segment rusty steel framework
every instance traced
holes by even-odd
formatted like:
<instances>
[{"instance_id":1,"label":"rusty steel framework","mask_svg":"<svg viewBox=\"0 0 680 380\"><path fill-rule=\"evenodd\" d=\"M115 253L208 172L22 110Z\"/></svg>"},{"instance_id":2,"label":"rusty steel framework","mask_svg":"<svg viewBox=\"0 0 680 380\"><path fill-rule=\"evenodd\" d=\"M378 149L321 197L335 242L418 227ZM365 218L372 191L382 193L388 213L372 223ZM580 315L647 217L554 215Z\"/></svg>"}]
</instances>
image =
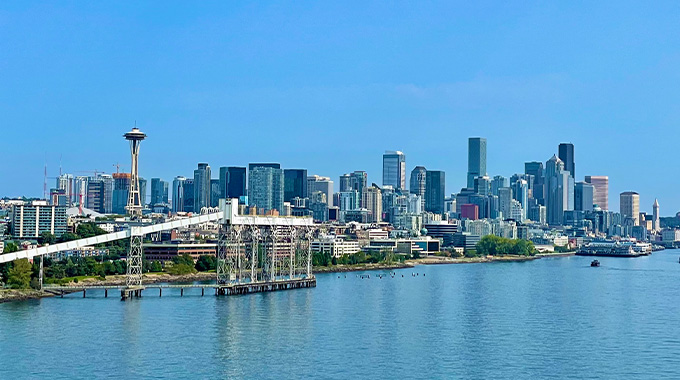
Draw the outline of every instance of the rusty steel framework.
<instances>
[{"instance_id":1,"label":"rusty steel framework","mask_svg":"<svg viewBox=\"0 0 680 380\"><path fill-rule=\"evenodd\" d=\"M308 226L266 225L240 225L222 224L220 228L217 255L217 285L226 285L284 281L296 279L312 278L311 264L312 260L311 242L316 233L316 229Z\"/></svg>"}]
</instances>

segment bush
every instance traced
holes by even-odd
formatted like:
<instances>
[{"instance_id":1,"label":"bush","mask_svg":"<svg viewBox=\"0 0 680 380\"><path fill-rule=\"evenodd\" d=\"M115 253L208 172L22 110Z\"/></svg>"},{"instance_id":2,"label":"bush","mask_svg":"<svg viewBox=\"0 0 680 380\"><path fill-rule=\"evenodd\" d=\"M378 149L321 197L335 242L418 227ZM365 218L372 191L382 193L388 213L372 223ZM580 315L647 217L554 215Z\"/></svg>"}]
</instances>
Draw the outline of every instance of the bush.
<instances>
[{"instance_id":1,"label":"bush","mask_svg":"<svg viewBox=\"0 0 680 380\"><path fill-rule=\"evenodd\" d=\"M194 273L196 273L196 269L192 266L183 263L181 264L176 264L169 268L168 272L173 275L184 275Z\"/></svg>"}]
</instances>

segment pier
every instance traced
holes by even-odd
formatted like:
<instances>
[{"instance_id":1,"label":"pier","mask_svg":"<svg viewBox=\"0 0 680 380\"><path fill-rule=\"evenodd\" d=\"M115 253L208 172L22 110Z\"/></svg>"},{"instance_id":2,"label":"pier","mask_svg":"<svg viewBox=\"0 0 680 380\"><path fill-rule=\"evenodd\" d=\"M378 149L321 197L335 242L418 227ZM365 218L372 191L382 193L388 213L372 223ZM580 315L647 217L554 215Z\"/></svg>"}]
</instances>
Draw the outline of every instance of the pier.
<instances>
[{"instance_id":1,"label":"pier","mask_svg":"<svg viewBox=\"0 0 680 380\"><path fill-rule=\"evenodd\" d=\"M316 277L305 278L289 279L248 283L236 283L224 285L212 284L151 284L133 288L123 285L103 286L105 285L82 286L44 286L45 291L61 297L65 295L82 292L83 298L85 298L88 291L95 290L104 290L104 298L108 298L109 291L120 291L121 300L142 297L143 291L154 290L158 290L157 296L163 297L163 289L180 289L180 297L184 296L184 289L201 289L201 296L205 296L205 290L208 289L214 290L214 295L219 296L244 295L246 294L284 290L308 288L316 287Z\"/></svg>"}]
</instances>

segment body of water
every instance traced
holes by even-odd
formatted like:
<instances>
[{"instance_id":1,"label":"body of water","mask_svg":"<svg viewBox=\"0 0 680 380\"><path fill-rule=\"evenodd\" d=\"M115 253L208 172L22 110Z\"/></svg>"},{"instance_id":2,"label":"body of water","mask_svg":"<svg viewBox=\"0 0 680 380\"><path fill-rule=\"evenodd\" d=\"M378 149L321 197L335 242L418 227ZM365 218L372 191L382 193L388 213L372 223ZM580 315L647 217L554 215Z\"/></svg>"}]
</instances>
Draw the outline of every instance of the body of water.
<instances>
[{"instance_id":1,"label":"body of water","mask_svg":"<svg viewBox=\"0 0 680 380\"><path fill-rule=\"evenodd\" d=\"M568 378L647 379L680 378L680 251L669 250L638 258L599 258L603 266L592 268L588 257L551 258L522 262L424 266L396 271L397 276L376 277L389 271L357 272L319 275L317 288L228 297L200 296L200 289L187 290L184 297L167 288L160 299L155 289L146 291L143 298L121 302L116 295L103 299L103 292L90 291L84 300L80 292L67 297L0 304L0 379L175 378L250 378L261 379L306 378L370 379L381 378L462 378L491 379ZM371 279L358 278L369 273Z\"/></svg>"}]
</instances>

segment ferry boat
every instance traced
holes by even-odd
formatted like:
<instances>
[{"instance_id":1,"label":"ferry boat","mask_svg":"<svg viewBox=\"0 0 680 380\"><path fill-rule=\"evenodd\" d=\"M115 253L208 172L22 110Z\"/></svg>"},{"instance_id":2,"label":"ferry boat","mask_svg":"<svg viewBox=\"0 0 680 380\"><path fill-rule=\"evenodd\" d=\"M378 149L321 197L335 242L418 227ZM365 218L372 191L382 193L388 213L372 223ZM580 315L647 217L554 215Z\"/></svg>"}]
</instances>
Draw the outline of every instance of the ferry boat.
<instances>
[{"instance_id":1,"label":"ferry boat","mask_svg":"<svg viewBox=\"0 0 680 380\"><path fill-rule=\"evenodd\" d=\"M649 243L630 241L594 241L589 243L582 245L576 253L576 255L587 256L599 256L622 257L634 257L652 254L652 245Z\"/></svg>"}]
</instances>

